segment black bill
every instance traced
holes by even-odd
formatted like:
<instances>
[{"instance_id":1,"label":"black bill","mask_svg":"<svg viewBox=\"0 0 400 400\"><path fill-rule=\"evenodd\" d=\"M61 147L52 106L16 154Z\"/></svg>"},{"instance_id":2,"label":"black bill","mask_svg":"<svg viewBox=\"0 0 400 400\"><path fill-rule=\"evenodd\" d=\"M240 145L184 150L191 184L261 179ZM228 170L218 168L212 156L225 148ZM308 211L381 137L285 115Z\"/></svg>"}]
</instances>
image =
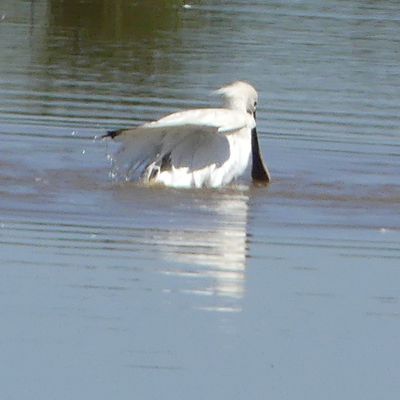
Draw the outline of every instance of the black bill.
<instances>
[{"instance_id":1,"label":"black bill","mask_svg":"<svg viewBox=\"0 0 400 400\"><path fill-rule=\"evenodd\" d=\"M271 178L270 174L267 168L260 150L260 148L256 129L255 126L252 130L252 169L251 174L252 178L255 182L266 183L270 182Z\"/></svg>"}]
</instances>

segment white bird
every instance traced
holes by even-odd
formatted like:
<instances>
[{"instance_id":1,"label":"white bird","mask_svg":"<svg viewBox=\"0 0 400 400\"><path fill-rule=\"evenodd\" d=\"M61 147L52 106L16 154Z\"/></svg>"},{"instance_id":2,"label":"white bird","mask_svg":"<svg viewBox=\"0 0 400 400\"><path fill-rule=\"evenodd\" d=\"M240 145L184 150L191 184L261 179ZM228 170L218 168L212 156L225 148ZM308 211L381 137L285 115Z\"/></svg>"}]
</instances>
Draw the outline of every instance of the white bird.
<instances>
[{"instance_id":1,"label":"white bird","mask_svg":"<svg viewBox=\"0 0 400 400\"><path fill-rule=\"evenodd\" d=\"M253 181L268 183L270 179L270 174L263 160L258 140L255 120L258 95L255 89L246 82L238 81L219 89L215 93L223 97L223 108L194 109L171 114L156 121L146 123L137 127L112 131L103 136L111 138L123 144L114 158L115 164L124 166L126 179L149 183L157 183L173 187L219 187L230 183L244 173L252 155L252 168L251 173Z\"/></svg>"}]
</instances>

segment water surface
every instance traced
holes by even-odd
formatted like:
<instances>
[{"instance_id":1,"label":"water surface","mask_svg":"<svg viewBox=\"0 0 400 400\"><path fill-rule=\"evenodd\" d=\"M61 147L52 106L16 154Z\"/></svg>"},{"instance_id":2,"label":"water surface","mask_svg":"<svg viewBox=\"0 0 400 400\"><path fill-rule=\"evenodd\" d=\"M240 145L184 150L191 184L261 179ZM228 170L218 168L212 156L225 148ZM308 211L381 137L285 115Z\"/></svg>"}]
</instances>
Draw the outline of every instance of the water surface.
<instances>
[{"instance_id":1,"label":"water surface","mask_svg":"<svg viewBox=\"0 0 400 400\"><path fill-rule=\"evenodd\" d=\"M2 0L0 10L0 310L2 318L0 387L6 399L135 398L145 399L208 398L397 399L399 391L400 277L400 132L400 21L397 1L230 1L191 1L185 8L180 1L21 1ZM112 128L131 126L179 109L215 105L216 99L209 96L210 91L237 78L252 82L260 93L260 107L257 114L261 145L274 180L268 188L253 187L248 183L219 190L175 190L114 183L109 177L110 165L107 157L116 147L93 138Z\"/></svg>"}]
</instances>

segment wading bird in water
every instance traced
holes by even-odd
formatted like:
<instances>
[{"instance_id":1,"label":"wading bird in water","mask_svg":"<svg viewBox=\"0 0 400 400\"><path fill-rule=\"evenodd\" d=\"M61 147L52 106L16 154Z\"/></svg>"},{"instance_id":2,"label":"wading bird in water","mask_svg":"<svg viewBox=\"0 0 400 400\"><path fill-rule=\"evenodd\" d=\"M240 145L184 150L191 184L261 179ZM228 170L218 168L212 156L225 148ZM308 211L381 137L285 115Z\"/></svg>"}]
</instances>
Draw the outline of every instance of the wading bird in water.
<instances>
[{"instance_id":1,"label":"wading bird in water","mask_svg":"<svg viewBox=\"0 0 400 400\"><path fill-rule=\"evenodd\" d=\"M112 131L103 136L110 138L123 144L113 160L125 166L126 179L149 183L157 183L172 187L188 188L193 187L219 187L229 184L244 173L251 159L252 164L251 175L254 182L269 183L270 175L262 156L258 140L255 120L258 95L255 89L247 82L237 81L214 92L223 98L223 108L192 109L171 114L156 121L146 123L137 127Z\"/></svg>"}]
</instances>

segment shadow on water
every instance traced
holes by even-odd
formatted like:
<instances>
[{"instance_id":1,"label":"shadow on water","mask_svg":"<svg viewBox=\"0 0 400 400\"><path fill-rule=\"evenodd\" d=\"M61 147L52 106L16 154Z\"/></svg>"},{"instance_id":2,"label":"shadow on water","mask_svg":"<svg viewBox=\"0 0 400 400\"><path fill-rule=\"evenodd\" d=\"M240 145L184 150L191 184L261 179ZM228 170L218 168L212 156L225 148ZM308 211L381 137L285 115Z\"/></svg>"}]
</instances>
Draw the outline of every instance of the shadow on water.
<instances>
[{"instance_id":1,"label":"shadow on water","mask_svg":"<svg viewBox=\"0 0 400 400\"><path fill-rule=\"evenodd\" d=\"M51 0L48 4L47 40L43 45L45 62L53 67L57 65L65 69L77 67L81 70L84 62L88 68L98 68L99 72L107 71L111 74L115 74L119 70L130 70L138 75L142 74L149 75L174 70L179 74L179 58L171 56L171 49L179 47L179 35L175 35L180 25L179 1L153 0L144 2L110 1L55 1ZM54 38L61 38L62 40L54 42ZM121 60L121 51L125 55Z\"/></svg>"},{"instance_id":2,"label":"shadow on water","mask_svg":"<svg viewBox=\"0 0 400 400\"><path fill-rule=\"evenodd\" d=\"M116 110L121 109L121 100L130 106L141 106L140 98L145 94L149 95L149 86L168 86L167 75L173 72L178 75L183 73L180 58L175 56L173 50L181 46L181 36L177 33L180 28L180 4L176 1L153 0L148 2L106 1L83 1L75 0L70 2L66 1L49 1L45 12L47 21L45 29L41 29L41 37L36 47L35 63L40 65L40 71L35 71L36 90L50 95L50 101L42 104L39 109L40 114L60 114L60 109L67 107L64 99L52 98L55 93L64 92L66 97L78 95L81 103L93 109L96 115L103 107L100 96L105 95L116 94L118 99L109 98L108 105ZM89 114L82 114L76 103L70 102L70 114L88 121ZM121 116L128 114L121 112Z\"/></svg>"},{"instance_id":3,"label":"shadow on water","mask_svg":"<svg viewBox=\"0 0 400 400\"><path fill-rule=\"evenodd\" d=\"M44 0L30 3L29 32L31 46L29 65L26 72L31 78L25 85L25 91L17 92L12 83L5 83L12 97L8 96L10 117L25 118L30 115L32 120L47 121L56 119L60 123L64 121L84 126L104 120L104 124L113 127L124 126L146 118L153 107L159 115L165 111L184 107L184 99L196 100L196 89L193 94L180 89L180 82L190 81L191 71L187 64L192 63L191 48L187 41L183 21L186 12L181 1L158 0L133 2L127 1L64 1ZM214 25L204 13L196 12L195 18L190 18L190 29L204 35L207 41L207 30ZM207 92L217 87L208 83ZM180 90L180 95L176 98L174 90ZM10 41L14 40L10 29L9 33ZM4 69L13 70L8 63ZM12 74L22 67L18 64ZM204 78L197 73L195 79ZM108 112L112 108L112 117Z\"/></svg>"}]
</instances>

